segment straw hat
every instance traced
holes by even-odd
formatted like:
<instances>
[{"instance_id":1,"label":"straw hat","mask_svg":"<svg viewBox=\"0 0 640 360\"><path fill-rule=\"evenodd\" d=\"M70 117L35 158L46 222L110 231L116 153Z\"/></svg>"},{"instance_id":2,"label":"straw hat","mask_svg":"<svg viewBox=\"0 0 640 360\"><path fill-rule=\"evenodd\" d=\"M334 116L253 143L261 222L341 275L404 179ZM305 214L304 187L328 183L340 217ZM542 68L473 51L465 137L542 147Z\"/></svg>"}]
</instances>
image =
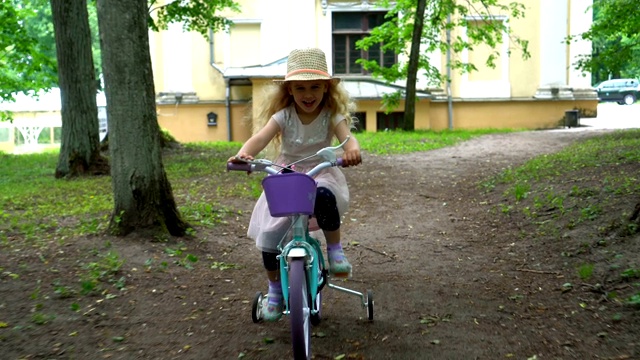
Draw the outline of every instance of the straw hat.
<instances>
[{"instance_id":1,"label":"straw hat","mask_svg":"<svg viewBox=\"0 0 640 360\"><path fill-rule=\"evenodd\" d=\"M308 48L306 49L298 49L291 51L288 57L287 64L287 73L284 80L275 80L276 83L282 83L290 81L330 80L332 82L337 84L340 80L339 78L334 78L328 73L328 69L325 54L320 48Z\"/></svg>"}]
</instances>

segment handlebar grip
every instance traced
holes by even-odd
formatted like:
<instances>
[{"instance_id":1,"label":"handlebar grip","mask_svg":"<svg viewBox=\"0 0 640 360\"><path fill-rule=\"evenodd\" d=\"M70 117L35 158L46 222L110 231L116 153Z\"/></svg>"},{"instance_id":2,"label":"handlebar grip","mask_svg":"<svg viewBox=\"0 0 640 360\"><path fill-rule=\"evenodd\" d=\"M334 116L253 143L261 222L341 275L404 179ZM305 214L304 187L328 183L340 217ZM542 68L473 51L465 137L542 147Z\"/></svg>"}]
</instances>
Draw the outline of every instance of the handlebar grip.
<instances>
[{"instance_id":1,"label":"handlebar grip","mask_svg":"<svg viewBox=\"0 0 640 360\"><path fill-rule=\"evenodd\" d=\"M230 171L246 171L250 172L252 169L252 165L248 163L238 163L228 162L227 165L227 170Z\"/></svg>"},{"instance_id":2,"label":"handlebar grip","mask_svg":"<svg viewBox=\"0 0 640 360\"><path fill-rule=\"evenodd\" d=\"M344 162L342 157L338 157L336 161L336 166L343 167L348 167L351 166Z\"/></svg>"}]
</instances>

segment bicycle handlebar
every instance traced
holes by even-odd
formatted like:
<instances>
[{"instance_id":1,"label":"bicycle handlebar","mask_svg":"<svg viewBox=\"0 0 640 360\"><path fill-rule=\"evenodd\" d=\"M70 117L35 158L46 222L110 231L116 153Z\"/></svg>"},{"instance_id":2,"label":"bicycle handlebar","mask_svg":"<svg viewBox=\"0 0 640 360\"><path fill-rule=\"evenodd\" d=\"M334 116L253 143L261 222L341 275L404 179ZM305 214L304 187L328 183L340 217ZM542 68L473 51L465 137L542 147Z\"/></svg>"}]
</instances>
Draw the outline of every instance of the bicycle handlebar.
<instances>
[{"instance_id":1,"label":"bicycle handlebar","mask_svg":"<svg viewBox=\"0 0 640 360\"><path fill-rule=\"evenodd\" d=\"M270 166L274 165L276 164L267 164L243 163L239 163L227 162L227 171L245 171L247 172L262 171L266 172L270 174L276 174L281 171ZM323 168L334 166L344 167L348 167L348 165L345 165L342 158L337 158L335 162L326 161L315 166ZM314 170L312 169L310 172Z\"/></svg>"},{"instance_id":2,"label":"bicycle handlebar","mask_svg":"<svg viewBox=\"0 0 640 360\"><path fill-rule=\"evenodd\" d=\"M334 147L325 147L314 154L287 165L278 165L266 159L258 159L254 160L238 159L245 162L227 162L227 171L245 171L247 172L262 171L272 174L277 174L283 169L288 169L293 165L304 160L314 157L322 157L325 161L315 166L315 167L306 173L311 176L312 176L324 168L335 166L348 167L343 161L343 159L336 156L335 151L343 147L344 145L350 138L350 135L340 144Z\"/></svg>"}]
</instances>

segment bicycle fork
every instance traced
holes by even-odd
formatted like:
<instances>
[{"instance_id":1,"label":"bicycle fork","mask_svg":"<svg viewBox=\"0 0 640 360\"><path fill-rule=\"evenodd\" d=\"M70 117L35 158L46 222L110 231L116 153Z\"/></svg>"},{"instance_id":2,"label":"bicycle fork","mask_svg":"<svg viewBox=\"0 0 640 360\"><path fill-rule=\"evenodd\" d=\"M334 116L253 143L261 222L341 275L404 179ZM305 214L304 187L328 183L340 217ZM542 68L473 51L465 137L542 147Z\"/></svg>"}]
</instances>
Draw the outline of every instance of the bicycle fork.
<instances>
[{"instance_id":1,"label":"bicycle fork","mask_svg":"<svg viewBox=\"0 0 640 360\"><path fill-rule=\"evenodd\" d=\"M314 261L312 252L307 249L309 245L305 243L293 244L291 248L282 253L280 260L280 276L282 287L282 295L285 300L289 300L289 263L298 259L304 262L305 273L307 281L307 292L309 295L309 301L311 314L315 314L319 311L312 305L315 304L316 298L324 281L317 261ZM285 306L284 313L289 315L289 301L284 301Z\"/></svg>"},{"instance_id":2,"label":"bicycle fork","mask_svg":"<svg viewBox=\"0 0 640 360\"><path fill-rule=\"evenodd\" d=\"M282 292L285 306L284 313L289 315L289 290L290 286L289 281L289 263L295 259L301 259L304 263L305 272L307 283L307 292L310 296L309 301L311 314L315 314L319 311L315 305L315 301L321 288L324 283L324 279L320 270L319 262L322 261L320 249L306 241L300 241L305 236L305 229L304 225L305 217L297 216L292 225L294 238L282 249L280 256L280 268Z\"/></svg>"}]
</instances>

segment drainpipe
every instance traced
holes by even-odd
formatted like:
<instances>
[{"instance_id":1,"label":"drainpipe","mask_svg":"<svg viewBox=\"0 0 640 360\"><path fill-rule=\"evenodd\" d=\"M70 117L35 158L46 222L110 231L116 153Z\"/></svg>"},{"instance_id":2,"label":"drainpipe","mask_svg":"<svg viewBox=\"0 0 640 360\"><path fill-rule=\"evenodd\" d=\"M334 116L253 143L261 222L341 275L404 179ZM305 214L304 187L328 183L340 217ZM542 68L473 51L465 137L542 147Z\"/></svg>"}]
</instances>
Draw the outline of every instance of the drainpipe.
<instances>
[{"instance_id":1,"label":"drainpipe","mask_svg":"<svg viewBox=\"0 0 640 360\"><path fill-rule=\"evenodd\" d=\"M452 106L451 83L451 31L448 27L446 32L447 50L446 59L447 65L446 63L447 69L447 90L448 112L448 120L449 130L453 130L453 110ZM447 24L450 24L451 20L451 15L447 15Z\"/></svg>"},{"instance_id":2,"label":"drainpipe","mask_svg":"<svg viewBox=\"0 0 640 360\"><path fill-rule=\"evenodd\" d=\"M226 88L225 101L227 122L227 126L228 130L227 133L227 137L228 141L232 141L232 136L231 123L232 125L231 116L231 104L230 97L231 89L230 79L224 77L225 84ZM210 65L221 74L224 76L224 71L220 67L215 64L214 53L214 42L213 31L209 28L209 45Z\"/></svg>"},{"instance_id":3,"label":"drainpipe","mask_svg":"<svg viewBox=\"0 0 640 360\"><path fill-rule=\"evenodd\" d=\"M213 32L210 28L209 31L209 45L210 65L221 74L224 74L224 72L220 67L215 64L214 53L214 43Z\"/></svg>"},{"instance_id":4,"label":"drainpipe","mask_svg":"<svg viewBox=\"0 0 640 360\"><path fill-rule=\"evenodd\" d=\"M230 79L226 78L225 77L226 93L226 106L227 126L228 130L227 132L228 142L232 141L232 130L231 111L231 107L230 94L231 90Z\"/></svg>"}]
</instances>

